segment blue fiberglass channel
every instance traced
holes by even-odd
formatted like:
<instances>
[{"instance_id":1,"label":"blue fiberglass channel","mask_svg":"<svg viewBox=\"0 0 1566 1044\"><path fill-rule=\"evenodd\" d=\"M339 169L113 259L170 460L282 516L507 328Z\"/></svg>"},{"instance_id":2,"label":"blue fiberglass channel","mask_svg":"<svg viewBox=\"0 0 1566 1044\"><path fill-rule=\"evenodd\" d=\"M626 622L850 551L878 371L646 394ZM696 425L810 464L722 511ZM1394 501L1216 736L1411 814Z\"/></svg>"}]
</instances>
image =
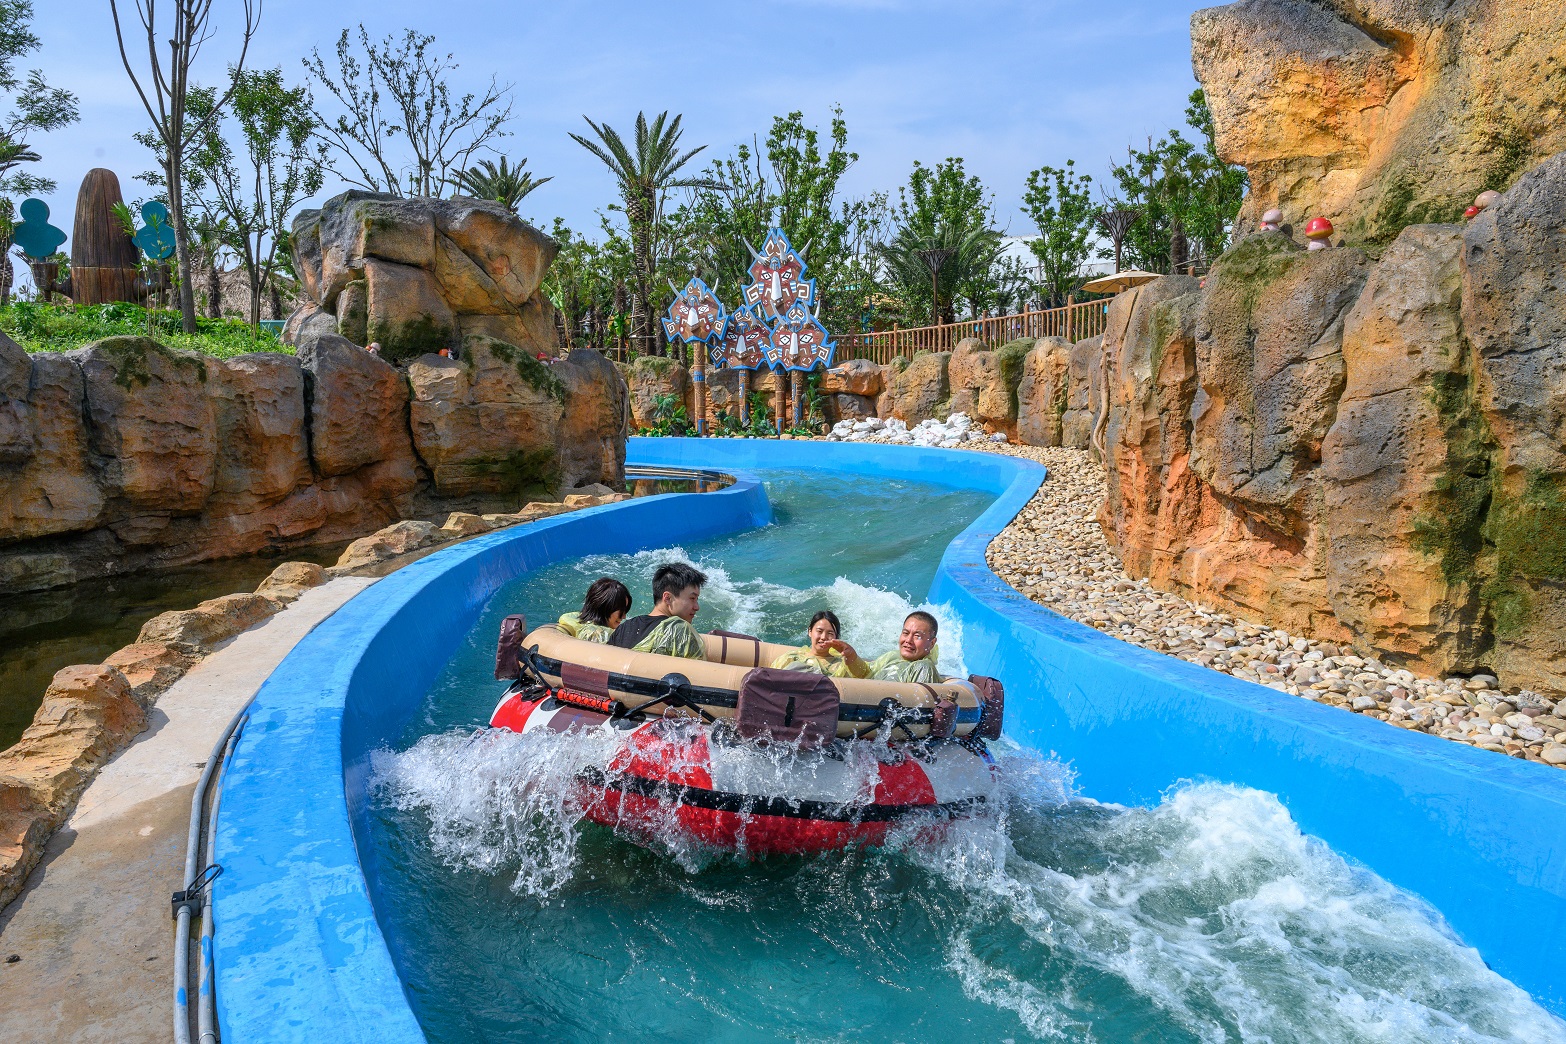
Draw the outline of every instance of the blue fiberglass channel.
<instances>
[{"instance_id":1,"label":"blue fiberglass channel","mask_svg":"<svg viewBox=\"0 0 1566 1044\"><path fill-rule=\"evenodd\" d=\"M1566 772L1408 731L1257 685L1123 642L1040 607L994 576L985 564L985 547L1036 492L1042 468L1013 458L967 452L801 441L638 439L630 452L638 463L733 468L821 469L993 489L998 500L948 547L932 584L929 601L951 604L963 623L964 658L970 670L1002 679L1007 689L1006 732L1017 741L1072 763L1081 793L1099 800L1146 806L1179 782L1213 780L1276 793L1301 829L1433 904L1490 965L1556 1014L1566 1014L1566 987L1557 976L1566 947Z\"/></svg>"},{"instance_id":2,"label":"blue fiberglass channel","mask_svg":"<svg viewBox=\"0 0 1566 1044\"><path fill-rule=\"evenodd\" d=\"M214 886L218 1015L224 1038L239 1041L335 1041L395 1044L425 1040L404 995L371 903L351 824L365 815L368 754L401 733L433 682L494 592L507 581L555 562L599 552L636 552L678 541L720 536L767 523L772 513L760 483L745 478L712 493L663 495L595 508L487 534L422 559L375 583L317 627L291 651L260 690L224 780L216 853L225 870Z\"/></svg>"}]
</instances>

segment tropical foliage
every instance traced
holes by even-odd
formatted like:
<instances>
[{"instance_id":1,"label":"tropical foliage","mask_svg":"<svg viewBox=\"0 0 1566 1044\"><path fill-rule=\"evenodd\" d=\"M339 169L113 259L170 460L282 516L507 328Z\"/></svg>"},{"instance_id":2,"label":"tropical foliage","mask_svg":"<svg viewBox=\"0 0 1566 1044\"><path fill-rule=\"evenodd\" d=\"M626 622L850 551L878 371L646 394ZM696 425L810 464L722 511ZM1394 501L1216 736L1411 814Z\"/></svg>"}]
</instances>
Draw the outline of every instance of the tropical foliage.
<instances>
[{"instance_id":1,"label":"tropical foliage","mask_svg":"<svg viewBox=\"0 0 1566 1044\"><path fill-rule=\"evenodd\" d=\"M17 301L0 308L0 330L29 352L53 352L73 350L91 342L114 336L151 336L167 347L194 350L223 359L252 351L294 352L292 348L281 344L271 333L236 320L199 318L197 334L184 334L182 313L173 310L149 309L127 303L77 307L33 301Z\"/></svg>"},{"instance_id":2,"label":"tropical foliage","mask_svg":"<svg viewBox=\"0 0 1566 1044\"><path fill-rule=\"evenodd\" d=\"M515 167L510 166L507 157L501 155L499 165L489 160L481 160L476 165L458 173L454 180L459 191L476 198L498 202L507 207L513 214L517 213L520 201L552 177L536 178L525 170L527 159L523 157Z\"/></svg>"}]
</instances>

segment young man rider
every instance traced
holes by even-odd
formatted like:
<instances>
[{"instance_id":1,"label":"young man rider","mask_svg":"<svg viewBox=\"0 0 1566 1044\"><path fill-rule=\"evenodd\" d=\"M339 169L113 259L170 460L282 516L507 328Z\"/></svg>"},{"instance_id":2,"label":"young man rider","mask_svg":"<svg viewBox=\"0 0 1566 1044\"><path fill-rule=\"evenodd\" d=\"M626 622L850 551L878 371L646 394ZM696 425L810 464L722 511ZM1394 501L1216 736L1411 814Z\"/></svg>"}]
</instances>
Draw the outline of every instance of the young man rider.
<instances>
[{"instance_id":1,"label":"young man rider","mask_svg":"<svg viewBox=\"0 0 1566 1044\"><path fill-rule=\"evenodd\" d=\"M699 592L707 581L706 575L687 563L674 563L660 567L654 575L652 589L655 606L649 614L625 620L615 630L608 640L609 645L638 651L705 660L705 644L691 623L699 608Z\"/></svg>"}]
</instances>

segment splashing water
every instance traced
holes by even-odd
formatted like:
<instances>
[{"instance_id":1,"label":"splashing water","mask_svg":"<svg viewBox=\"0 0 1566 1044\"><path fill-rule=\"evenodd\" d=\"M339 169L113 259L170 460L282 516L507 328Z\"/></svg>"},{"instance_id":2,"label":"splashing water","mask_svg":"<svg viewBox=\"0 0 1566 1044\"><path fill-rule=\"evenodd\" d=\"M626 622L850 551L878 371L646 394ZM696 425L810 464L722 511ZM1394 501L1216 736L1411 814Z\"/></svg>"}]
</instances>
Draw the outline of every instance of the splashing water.
<instances>
[{"instance_id":1,"label":"splashing water","mask_svg":"<svg viewBox=\"0 0 1566 1044\"><path fill-rule=\"evenodd\" d=\"M1077 1041L1566 1042L1566 1029L1457 940L1434 910L1302 834L1274 796L1218 783L1179 787L1152 809L1103 806L1076 795L1066 766L1008 745L998 745L1006 794L994 818L956 823L934 842L915 826L894 831L883 848L751 861L700 849L669 833L653 851L586 821L568 783L584 765L602 761L613 738L542 733L519 736L480 729L499 692L486 676L499 617L522 608L535 624L574 607L587 583L601 574L622 577L643 607L652 572L662 561L692 560L712 578L696 623L800 642L811 611L830 607L843 619L846 638L867 657L883 651L918 598L945 543L983 504L905 485L900 515L849 481L769 481L779 523L755 534L630 556L598 556L545 569L501 591L456 656L400 750L375 754L368 838L378 857L366 864L382 925L420 1022L430 1041L600 1040L610 1036L678 1040L1056 1040ZM937 606L943 670L961 670L961 629ZM882 513L856 524L857 496ZM844 513L826 526L812 503Z\"/></svg>"},{"instance_id":2,"label":"splashing water","mask_svg":"<svg viewBox=\"0 0 1566 1044\"><path fill-rule=\"evenodd\" d=\"M849 1034L841 1018L850 1006L897 1008L908 1034L849 1016L849 1024L873 1038L910 1039L946 1032L1073 1041L1566 1041L1564 1028L1453 937L1433 910L1301 834L1277 799L1258 791L1214 784L1182 787L1152 809L1123 809L1070 798L1070 776L1060 765L1015 748L1001 755L1007 790L999 817L955 823L934 845L915 828L893 833L884 849L748 863L667 836L660 855L629 848L603 828L583 823L565 785L583 763L606 756L600 737L543 733L518 736L485 732L426 736L407 752L379 754L374 763L379 800L407 815L449 877L507 879L511 909L489 911L546 977L506 976L507 992L524 1011L542 1004L555 1014L594 993L596 964L617 968L619 986L569 1018L562 1039L580 1039L641 1023L650 1006L699 1036L838 1038ZM482 1034L490 1039L521 1039L540 1024L508 1010ZM458 962L437 976L455 994L466 972ZM833 954L817 975L807 967L811 952Z\"/></svg>"}]
</instances>

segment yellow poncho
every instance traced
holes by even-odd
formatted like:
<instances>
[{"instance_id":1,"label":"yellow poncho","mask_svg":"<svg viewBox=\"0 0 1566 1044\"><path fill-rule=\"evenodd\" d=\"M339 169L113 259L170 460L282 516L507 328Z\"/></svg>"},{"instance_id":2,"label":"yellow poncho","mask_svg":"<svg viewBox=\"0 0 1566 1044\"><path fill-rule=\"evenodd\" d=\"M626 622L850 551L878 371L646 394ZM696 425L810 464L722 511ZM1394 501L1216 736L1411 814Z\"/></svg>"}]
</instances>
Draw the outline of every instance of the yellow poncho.
<instances>
[{"instance_id":1,"label":"yellow poncho","mask_svg":"<svg viewBox=\"0 0 1566 1044\"><path fill-rule=\"evenodd\" d=\"M817 656L808 645L778 657L771 665L773 668L821 674L829 677L846 678L858 677L842 655L834 652L825 657Z\"/></svg>"},{"instance_id":2,"label":"yellow poncho","mask_svg":"<svg viewBox=\"0 0 1566 1044\"><path fill-rule=\"evenodd\" d=\"M869 663L870 677L875 679L907 683L937 683L943 680L938 669L938 647L933 645L926 656L918 660L906 661L898 649L894 649Z\"/></svg>"},{"instance_id":3,"label":"yellow poncho","mask_svg":"<svg viewBox=\"0 0 1566 1044\"><path fill-rule=\"evenodd\" d=\"M606 643L614 630L606 625L581 622L579 613L573 612L562 615L557 622L559 627L568 634L580 639L598 643Z\"/></svg>"}]
</instances>

